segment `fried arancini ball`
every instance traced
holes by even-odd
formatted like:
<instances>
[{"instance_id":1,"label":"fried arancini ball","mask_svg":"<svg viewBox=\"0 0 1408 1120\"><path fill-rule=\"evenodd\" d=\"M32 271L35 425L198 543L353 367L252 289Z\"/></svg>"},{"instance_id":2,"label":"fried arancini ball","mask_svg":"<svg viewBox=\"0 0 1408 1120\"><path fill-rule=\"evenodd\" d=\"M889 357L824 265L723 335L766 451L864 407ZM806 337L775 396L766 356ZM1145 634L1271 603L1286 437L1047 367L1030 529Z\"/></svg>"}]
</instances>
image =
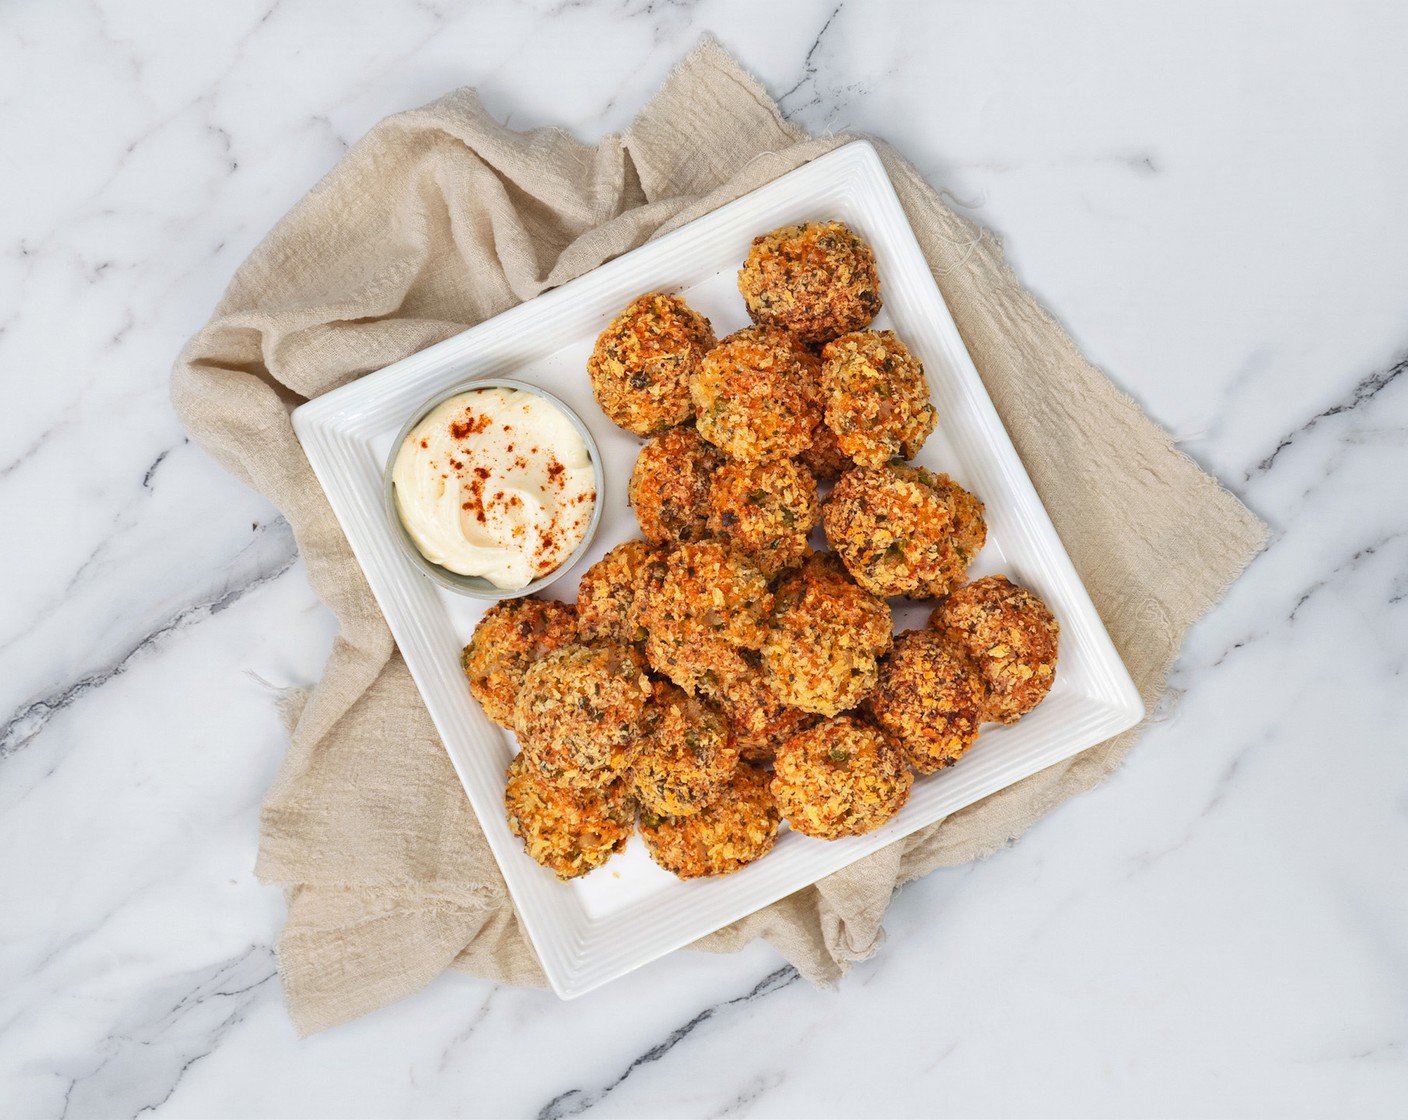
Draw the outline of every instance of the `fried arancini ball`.
<instances>
[{"instance_id":1,"label":"fried arancini ball","mask_svg":"<svg viewBox=\"0 0 1408 1120\"><path fill-rule=\"evenodd\" d=\"M577 640L576 611L571 605L530 596L502 601L489 607L461 653L461 666L468 680L471 694L492 721L512 729L514 703L525 674L533 663L548 653Z\"/></svg>"},{"instance_id":2,"label":"fried arancini ball","mask_svg":"<svg viewBox=\"0 0 1408 1120\"><path fill-rule=\"evenodd\" d=\"M972 559L986 540L982 503L947 476L911 465L891 463L880 467L858 467L842 475L823 508L823 522L829 542L859 585L879 596L939 597L961 583Z\"/></svg>"},{"instance_id":3,"label":"fried arancini ball","mask_svg":"<svg viewBox=\"0 0 1408 1120\"><path fill-rule=\"evenodd\" d=\"M876 686L879 658L890 648L893 638L891 611L886 603L855 584L831 554L814 555L801 570L785 577L775 593L775 607L761 659L770 684L785 704L830 717L856 706Z\"/></svg>"},{"instance_id":4,"label":"fried arancini ball","mask_svg":"<svg viewBox=\"0 0 1408 1120\"><path fill-rule=\"evenodd\" d=\"M804 380L794 340L777 330L752 326L729 336L706 354L690 383L699 434L732 458L753 463L793 457L809 445L819 410Z\"/></svg>"},{"instance_id":5,"label":"fried arancini ball","mask_svg":"<svg viewBox=\"0 0 1408 1120\"><path fill-rule=\"evenodd\" d=\"M766 622L774 603L765 578L750 561L721 542L706 541L682 545L667 557L663 578L646 586L639 618L647 632L645 648L651 667L691 694L701 689L718 691L749 668L744 652L760 649L766 634Z\"/></svg>"},{"instance_id":6,"label":"fried arancini ball","mask_svg":"<svg viewBox=\"0 0 1408 1120\"><path fill-rule=\"evenodd\" d=\"M706 442L693 427L671 429L647 443L639 454L627 486L627 499L635 514L643 536L652 543L665 544L698 540L707 535L709 478L724 458L718 449Z\"/></svg>"},{"instance_id":7,"label":"fried arancini ball","mask_svg":"<svg viewBox=\"0 0 1408 1120\"><path fill-rule=\"evenodd\" d=\"M1059 625L1046 604L1032 592L1011 582L1002 574L981 578L950 593L933 611L929 626L947 633L960 642L976 662L989 688L989 698L983 718L1011 724L1042 702L1054 683L1059 641Z\"/></svg>"},{"instance_id":8,"label":"fried arancini ball","mask_svg":"<svg viewBox=\"0 0 1408 1120\"><path fill-rule=\"evenodd\" d=\"M509 763L504 799L510 831L523 840L526 854L565 881L593 870L625 847L634 828L635 808L626 781L620 778L601 788L580 789L547 780L534 770L521 753Z\"/></svg>"},{"instance_id":9,"label":"fried arancini ball","mask_svg":"<svg viewBox=\"0 0 1408 1120\"><path fill-rule=\"evenodd\" d=\"M971 746L978 733L987 702L987 690L978 667L960 643L938 630L910 630L896 639L893 649L881 662L878 686L864 703L875 723L891 736L917 771L924 775L951 765Z\"/></svg>"},{"instance_id":10,"label":"fried arancini ball","mask_svg":"<svg viewBox=\"0 0 1408 1120\"><path fill-rule=\"evenodd\" d=\"M662 549L641 540L629 540L615 547L583 574L580 581L576 606L578 631L584 641L609 641L632 643L645 639L633 618L633 609L638 592L652 564L662 553Z\"/></svg>"},{"instance_id":11,"label":"fried arancini ball","mask_svg":"<svg viewBox=\"0 0 1408 1120\"><path fill-rule=\"evenodd\" d=\"M801 562L812 552L807 537L821 519L816 482L806 467L793 460L780 460L768 463L725 462L712 477L709 496L710 513L708 527L714 536L749 555L767 578Z\"/></svg>"},{"instance_id":12,"label":"fried arancini ball","mask_svg":"<svg viewBox=\"0 0 1408 1120\"><path fill-rule=\"evenodd\" d=\"M833 221L787 226L755 238L739 277L739 288L751 317L756 323L783 328L809 343L822 342L868 326L880 309L879 282L874 254L870 247L843 223Z\"/></svg>"},{"instance_id":13,"label":"fried arancini ball","mask_svg":"<svg viewBox=\"0 0 1408 1120\"><path fill-rule=\"evenodd\" d=\"M741 763L716 798L699 812L681 818L642 813L640 830L650 856L659 865L682 879L733 873L768 853L775 843L780 817L766 772Z\"/></svg>"},{"instance_id":14,"label":"fried arancini ball","mask_svg":"<svg viewBox=\"0 0 1408 1120\"><path fill-rule=\"evenodd\" d=\"M553 651L534 664L526 674L514 708L514 727L527 762L547 779L576 787L602 785L623 774L633 761L651 688L640 653L628 645L572 645Z\"/></svg>"},{"instance_id":15,"label":"fried arancini ball","mask_svg":"<svg viewBox=\"0 0 1408 1120\"><path fill-rule=\"evenodd\" d=\"M692 697L671 683L656 682L653 700L647 709L646 732L631 769L631 787L644 813L680 817L698 812L721 792L738 765L739 758L728 723L722 714L698 697Z\"/></svg>"},{"instance_id":16,"label":"fried arancini ball","mask_svg":"<svg viewBox=\"0 0 1408 1120\"><path fill-rule=\"evenodd\" d=\"M632 301L599 336L587 367L595 396L604 413L617 425L640 436L648 436L686 422L693 414L688 382L704 354L716 341L710 322L676 296L650 292Z\"/></svg>"},{"instance_id":17,"label":"fried arancini ball","mask_svg":"<svg viewBox=\"0 0 1408 1120\"><path fill-rule=\"evenodd\" d=\"M757 765L771 763L780 744L798 732L816 724L822 717L785 704L768 680L762 668L751 668L728 684L725 689L708 693L729 721L741 759Z\"/></svg>"},{"instance_id":18,"label":"fried arancini ball","mask_svg":"<svg viewBox=\"0 0 1408 1120\"><path fill-rule=\"evenodd\" d=\"M936 427L937 412L929 399L929 387L921 363L892 331L859 331L842 336L825 346L822 376L825 424L836 436L839 449L859 465L879 466L896 457L913 458Z\"/></svg>"},{"instance_id":19,"label":"fried arancini ball","mask_svg":"<svg viewBox=\"0 0 1408 1120\"><path fill-rule=\"evenodd\" d=\"M880 731L849 716L837 716L789 739L777 751L772 787L780 811L796 831L826 840L865 834L887 823L906 804L914 779L899 749Z\"/></svg>"}]
</instances>

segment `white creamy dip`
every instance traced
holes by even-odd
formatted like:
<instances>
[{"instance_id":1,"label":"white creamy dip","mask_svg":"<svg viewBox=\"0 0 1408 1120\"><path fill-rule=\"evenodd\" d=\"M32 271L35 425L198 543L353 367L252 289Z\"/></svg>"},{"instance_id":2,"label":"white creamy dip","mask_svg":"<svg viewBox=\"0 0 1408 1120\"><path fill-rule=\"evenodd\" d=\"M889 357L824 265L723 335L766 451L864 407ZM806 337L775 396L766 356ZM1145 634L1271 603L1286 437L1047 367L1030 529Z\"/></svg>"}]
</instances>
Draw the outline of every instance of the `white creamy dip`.
<instances>
[{"instance_id":1,"label":"white creamy dip","mask_svg":"<svg viewBox=\"0 0 1408 1120\"><path fill-rule=\"evenodd\" d=\"M590 455L581 434L561 408L538 395L509 387L469 391L441 403L413 428L398 451L392 474L397 510L412 540L427 559L459 574L484 577L496 587L510 590L524 587L564 563L586 534L597 498Z\"/></svg>"}]
</instances>

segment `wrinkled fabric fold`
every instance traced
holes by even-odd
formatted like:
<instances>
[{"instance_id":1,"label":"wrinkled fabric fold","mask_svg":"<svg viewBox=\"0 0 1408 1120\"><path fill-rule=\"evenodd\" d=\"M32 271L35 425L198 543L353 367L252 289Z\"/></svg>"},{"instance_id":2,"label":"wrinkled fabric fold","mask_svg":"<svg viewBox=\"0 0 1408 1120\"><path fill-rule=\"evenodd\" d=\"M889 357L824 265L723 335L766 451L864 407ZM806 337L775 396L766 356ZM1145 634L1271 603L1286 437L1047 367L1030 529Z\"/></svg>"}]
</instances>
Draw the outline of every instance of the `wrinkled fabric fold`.
<instances>
[{"instance_id":1,"label":"wrinkled fabric fold","mask_svg":"<svg viewBox=\"0 0 1408 1120\"><path fill-rule=\"evenodd\" d=\"M290 914L277 948L290 1015L303 1034L327 1028L414 992L447 966L508 984L545 983L483 835L359 568L294 435L288 414L295 405L451 336L711 210L855 137L809 138L782 118L765 91L710 39L679 65L625 133L586 146L558 128L513 132L494 122L468 89L377 124L284 218L240 267L210 321L183 350L173 374L172 402L193 437L243 482L270 498L291 524L311 582L341 626L321 682L289 708L290 748L262 810L258 874L287 891ZM1049 512L1147 704L1154 705L1186 628L1210 607L1265 541L1265 527L1092 367L1007 268L995 237L950 210L909 164L877 141L883 160L969 351ZM1112 773L1135 740L1133 731L1010 787L698 942L695 948L728 952L763 937L813 983L828 984L881 947L885 910L897 884L1007 846L1043 814Z\"/></svg>"}]
</instances>

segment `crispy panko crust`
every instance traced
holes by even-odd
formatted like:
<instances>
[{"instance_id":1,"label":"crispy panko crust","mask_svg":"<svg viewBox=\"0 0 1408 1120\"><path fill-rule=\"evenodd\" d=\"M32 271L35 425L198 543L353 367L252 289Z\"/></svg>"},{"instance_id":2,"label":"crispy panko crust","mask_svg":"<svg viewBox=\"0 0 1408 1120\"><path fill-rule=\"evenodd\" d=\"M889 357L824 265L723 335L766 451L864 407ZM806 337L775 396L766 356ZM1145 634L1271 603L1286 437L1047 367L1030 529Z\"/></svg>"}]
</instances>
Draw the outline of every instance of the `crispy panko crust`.
<instances>
[{"instance_id":1,"label":"crispy panko crust","mask_svg":"<svg viewBox=\"0 0 1408 1120\"><path fill-rule=\"evenodd\" d=\"M699 812L721 792L740 761L729 724L722 714L700 698L691 696L668 682L656 682L653 701L646 710L645 733L631 769L632 789L643 811L655 815L682 817Z\"/></svg>"},{"instance_id":2,"label":"crispy panko crust","mask_svg":"<svg viewBox=\"0 0 1408 1120\"><path fill-rule=\"evenodd\" d=\"M578 631L584 641L610 641L628 643L643 641L645 636L635 619L635 602L640 589L656 561L664 556L663 549L641 540L629 540L615 547L581 576L576 605Z\"/></svg>"},{"instance_id":3,"label":"crispy panko crust","mask_svg":"<svg viewBox=\"0 0 1408 1120\"><path fill-rule=\"evenodd\" d=\"M587 366L594 394L604 413L617 425L640 436L648 436L686 422L694 413L688 384L704 353L714 346L716 340L710 322L678 297L652 292L634 299L599 336Z\"/></svg>"},{"instance_id":4,"label":"crispy panko crust","mask_svg":"<svg viewBox=\"0 0 1408 1120\"><path fill-rule=\"evenodd\" d=\"M632 647L623 645L571 645L551 652L533 665L526 675L514 709L514 728L527 761L546 778L577 787L605 784L625 772L633 760L651 687L641 655Z\"/></svg>"},{"instance_id":5,"label":"crispy panko crust","mask_svg":"<svg viewBox=\"0 0 1408 1120\"><path fill-rule=\"evenodd\" d=\"M781 332L753 326L730 335L706 354L690 383L699 433L733 459L751 462L764 462L793 457L809 446L819 411L805 378L794 340Z\"/></svg>"},{"instance_id":6,"label":"crispy panko crust","mask_svg":"<svg viewBox=\"0 0 1408 1120\"><path fill-rule=\"evenodd\" d=\"M892 331L858 331L833 340L825 347L822 377L825 425L835 434L840 451L861 466L879 466L896 457L909 459L916 455L936 426L938 413L929 400L929 388L921 363Z\"/></svg>"},{"instance_id":7,"label":"crispy panko crust","mask_svg":"<svg viewBox=\"0 0 1408 1120\"><path fill-rule=\"evenodd\" d=\"M693 427L671 429L647 443L639 454L627 487L627 498L645 539L657 545L698 540L707 536L708 493L711 476L724 458L720 451L704 440Z\"/></svg>"},{"instance_id":8,"label":"crispy panko crust","mask_svg":"<svg viewBox=\"0 0 1408 1120\"><path fill-rule=\"evenodd\" d=\"M985 506L977 497L946 474L927 472L930 476L929 485L947 502L951 515L951 529L957 558L963 569L959 582L966 576L966 570L986 542L987 529L984 515Z\"/></svg>"},{"instance_id":9,"label":"crispy panko crust","mask_svg":"<svg viewBox=\"0 0 1408 1120\"><path fill-rule=\"evenodd\" d=\"M635 807L625 781L619 779L601 788L579 789L551 781L536 772L521 753L509 763L504 799L510 831L523 840L526 854L565 881L593 870L626 846L635 824Z\"/></svg>"},{"instance_id":10,"label":"crispy panko crust","mask_svg":"<svg viewBox=\"0 0 1408 1120\"><path fill-rule=\"evenodd\" d=\"M976 662L989 688L989 699L983 718L1011 724L1038 705L1054 684L1059 641L1059 624L1045 603L1031 591L1010 582L1004 575L993 575L959 588L941 601L930 617L930 626L949 634L961 643Z\"/></svg>"},{"instance_id":11,"label":"crispy panko crust","mask_svg":"<svg viewBox=\"0 0 1408 1120\"><path fill-rule=\"evenodd\" d=\"M795 349L801 369L805 389L812 406L815 419L810 445L796 456L797 461L804 465L818 481L833 481L855 464L840 448L835 434L825 423L825 398L822 383L822 362L820 356L810 348L796 341Z\"/></svg>"},{"instance_id":12,"label":"crispy panko crust","mask_svg":"<svg viewBox=\"0 0 1408 1120\"><path fill-rule=\"evenodd\" d=\"M982 503L947 476L911 465L891 463L880 467L858 467L842 475L823 508L823 523L829 541L859 585L879 596L940 597L962 582L969 564L987 539Z\"/></svg>"},{"instance_id":13,"label":"crispy panko crust","mask_svg":"<svg viewBox=\"0 0 1408 1120\"><path fill-rule=\"evenodd\" d=\"M892 617L887 603L854 584L833 554L817 554L800 571L787 575L775 591L775 607L762 653L763 668L772 687L784 703L828 717L855 707L876 686L879 658L892 646Z\"/></svg>"},{"instance_id":14,"label":"crispy panko crust","mask_svg":"<svg viewBox=\"0 0 1408 1120\"><path fill-rule=\"evenodd\" d=\"M787 226L755 238L737 282L751 318L757 323L782 328L810 343L822 342L868 326L880 309L879 281L874 254L870 247L843 223L833 221Z\"/></svg>"},{"instance_id":15,"label":"crispy panko crust","mask_svg":"<svg viewBox=\"0 0 1408 1120\"><path fill-rule=\"evenodd\" d=\"M684 879L733 873L768 853L775 843L780 815L771 792L768 773L744 764L738 766L717 797L699 812L681 818L642 813L640 830L649 854L658 865Z\"/></svg>"},{"instance_id":16,"label":"crispy panko crust","mask_svg":"<svg viewBox=\"0 0 1408 1120\"><path fill-rule=\"evenodd\" d=\"M498 602L487 610L461 654L461 666L467 678L471 694L492 721L512 729L514 704L525 675L533 663L546 654L577 640L576 611L571 605L530 596Z\"/></svg>"},{"instance_id":17,"label":"crispy panko crust","mask_svg":"<svg viewBox=\"0 0 1408 1120\"><path fill-rule=\"evenodd\" d=\"M642 590L640 620L647 632L645 651L652 668L691 694L699 690L719 691L748 670L749 664L743 653L760 648L766 635L766 622L774 603L765 578L749 560L720 542L708 541L681 545L669 554L660 580L648 580Z\"/></svg>"},{"instance_id":18,"label":"crispy panko crust","mask_svg":"<svg viewBox=\"0 0 1408 1120\"><path fill-rule=\"evenodd\" d=\"M633 600L627 614L627 628L639 637L643 653L645 648L643 643L648 639L647 620L648 606L652 595L658 593L669 570L669 560L674 550L673 546L657 546L653 553L646 559L639 572Z\"/></svg>"},{"instance_id":19,"label":"crispy panko crust","mask_svg":"<svg viewBox=\"0 0 1408 1120\"><path fill-rule=\"evenodd\" d=\"M864 704L872 719L896 741L915 770L926 775L953 764L974 742L986 709L987 689L978 667L960 643L938 630L908 631L897 638L891 651L881 662L878 686Z\"/></svg>"},{"instance_id":20,"label":"crispy panko crust","mask_svg":"<svg viewBox=\"0 0 1408 1120\"><path fill-rule=\"evenodd\" d=\"M780 744L798 732L815 725L822 717L785 704L768 681L762 669L750 667L748 671L730 682L726 688L709 694L729 721L740 756L744 761L758 765L771 763Z\"/></svg>"},{"instance_id":21,"label":"crispy panko crust","mask_svg":"<svg viewBox=\"0 0 1408 1120\"><path fill-rule=\"evenodd\" d=\"M797 832L828 840L865 834L885 824L906 804L914 779L899 749L882 732L849 716L838 716L790 738L777 750L772 788L782 814Z\"/></svg>"},{"instance_id":22,"label":"crispy panko crust","mask_svg":"<svg viewBox=\"0 0 1408 1120\"><path fill-rule=\"evenodd\" d=\"M712 477L709 496L710 515L708 525L712 535L749 555L768 578L802 562L812 552L807 537L821 519L816 482L806 467L793 460L780 460L768 463L725 462Z\"/></svg>"}]
</instances>

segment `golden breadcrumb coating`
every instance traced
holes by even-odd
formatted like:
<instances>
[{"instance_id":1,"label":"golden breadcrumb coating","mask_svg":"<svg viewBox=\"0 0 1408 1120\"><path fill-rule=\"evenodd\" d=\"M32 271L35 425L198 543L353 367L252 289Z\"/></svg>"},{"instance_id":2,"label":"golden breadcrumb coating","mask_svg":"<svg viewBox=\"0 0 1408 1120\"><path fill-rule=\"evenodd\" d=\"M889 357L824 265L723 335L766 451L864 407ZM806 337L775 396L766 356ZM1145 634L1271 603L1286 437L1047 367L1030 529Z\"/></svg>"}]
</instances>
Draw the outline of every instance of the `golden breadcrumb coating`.
<instances>
[{"instance_id":1,"label":"golden breadcrumb coating","mask_svg":"<svg viewBox=\"0 0 1408 1120\"><path fill-rule=\"evenodd\" d=\"M966 569L986 543L985 506L977 497L946 474L927 472L929 476L928 483L948 505L951 516L951 531L958 562L962 564L964 574L958 578L960 583L966 576Z\"/></svg>"},{"instance_id":2,"label":"golden breadcrumb coating","mask_svg":"<svg viewBox=\"0 0 1408 1120\"><path fill-rule=\"evenodd\" d=\"M604 413L617 425L640 436L648 436L686 422L694 413L688 384L704 353L714 346L716 340L709 321L676 296L652 293L638 297L609 324L599 337L587 366L594 394Z\"/></svg>"},{"instance_id":3,"label":"golden breadcrumb coating","mask_svg":"<svg viewBox=\"0 0 1408 1120\"><path fill-rule=\"evenodd\" d=\"M832 716L855 707L874 688L878 674L878 659L892 646L892 617L887 603L854 584L832 554L814 555L800 571L787 575L775 591L775 607L762 653L762 663L770 684L783 701L802 710Z\"/></svg>"},{"instance_id":4,"label":"golden breadcrumb coating","mask_svg":"<svg viewBox=\"0 0 1408 1120\"><path fill-rule=\"evenodd\" d=\"M690 384L699 433L733 459L751 462L765 462L795 456L809 445L819 410L807 386L794 341L780 331L753 326L730 335L706 354Z\"/></svg>"},{"instance_id":5,"label":"golden breadcrumb coating","mask_svg":"<svg viewBox=\"0 0 1408 1120\"><path fill-rule=\"evenodd\" d=\"M834 432L826 425L824 416L825 398L822 383L822 361L818 354L795 339L795 348L802 374L802 382L812 407L815 420L810 445L796 456L797 461L806 467L818 481L833 481L855 464L840 448Z\"/></svg>"},{"instance_id":6,"label":"golden breadcrumb coating","mask_svg":"<svg viewBox=\"0 0 1408 1120\"><path fill-rule=\"evenodd\" d=\"M808 343L822 342L867 326L882 307L876 263L872 249L843 223L833 221L784 227L755 238L739 277L739 290L755 323L786 329Z\"/></svg>"},{"instance_id":7,"label":"golden breadcrumb coating","mask_svg":"<svg viewBox=\"0 0 1408 1120\"><path fill-rule=\"evenodd\" d=\"M691 694L701 689L717 691L747 671L749 664L743 653L761 648L774 601L765 578L751 562L721 542L706 541L682 545L670 553L660 581L648 580L642 592L640 619L647 632L645 651L652 667Z\"/></svg>"},{"instance_id":8,"label":"golden breadcrumb coating","mask_svg":"<svg viewBox=\"0 0 1408 1120\"><path fill-rule=\"evenodd\" d=\"M671 429L647 443L639 454L627 487L627 499L634 512L644 537L655 545L697 540L707 536L708 494L711 475L723 460L723 454L703 439L693 427Z\"/></svg>"},{"instance_id":9,"label":"golden breadcrumb coating","mask_svg":"<svg viewBox=\"0 0 1408 1120\"><path fill-rule=\"evenodd\" d=\"M571 645L551 652L533 665L526 675L515 706L514 727L527 762L548 779L578 787L604 784L623 774L633 760L651 687L641 655L632 647L623 645Z\"/></svg>"},{"instance_id":10,"label":"golden breadcrumb coating","mask_svg":"<svg viewBox=\"0 0 1408 1120\"><path fill-rule=\"evenodd\" d=\"M961 642L976 662L989 688L989 698L983 718L1011 724L1042 702L1054 683L1059 641L1059 624L1045 603L1030 590L1014 584L1001 574L979 579L950 593L935 609L930 618L930 626L943 631Z\"/></svg>"},{"instance_id":11,"label":"golden breadcrumb coating","mask_svg":"<svg viewBox=\"0 0 1408 1120\"><path fill-rule=\"evenodd\" d=\"M772 787L780 811L794 830L826 840L865 834L887 823L906 804L914 779L899 749L880 731L849 716L837 716L787 740L777 751Z\"/></svg>"},{"instance_id":12,"label":"golden breadcrumb coating","mask_svg":"<svg viewBox=\"0 0 1408 1120\"><path fill-rule=\"evenodd\" d=\"M940 597L963 581L968 566L987 538L982 503L947 476L911 465L893 463L878 467L858 467L842 475L823 508L823 524L830 543L859 585L881 597L904 595L915 598Z\"/></svg>"},{"instance_id":13,"label":"golden breadcrumb coating","mask_svg":"<svg viewBox=\"0 0 1408 1120\"><path fill-rule=\"evenodd\" d=\"M929 399L929 386L920 362L891 330L852 332L826 345L822 375L825 425L835 434L840 451L862 466L879 466L896 457L914 458L937 424L937 412Z\"/></svg>"},{"instance_id":14,"label":"golden breadcrumb coating","mask_svg":"<svg viewBox=\"0 0 1408 1120\"><path fill-rule=\"evenodd\" d=\"M960 643L938 630L908 631L897 638L891 651L881 662L878 686L865 703L875 723L887 732L899 745L914 768L923 775L951 765L974 743L987 702L987 689L978 667Z\"/></svg>"},{"instance_id":15,"label":"golden breadcrumb coating","mask_svg":"<svg viewBox=\"0 0 1408 1120\"><path fill-rule=\"evenodd\" d=\"M565 881L593 870L625 847L634 828L636 810L625 781L619 779L603 787L587 789L575 788L545 779L519 754L509 763L504 799L510 831L523 840L526 854Z\"/></svg>"},{"instance_id":16,"label":"golden breadcrumb coating","mask_svg":"<svg viewBox=\"0 0 1408 1120\"><path fill-rule=\"evenodd\" d=\"M812 553L807 537L821 519L816 481L805 467L793 460L780 460L768 463L725 462L713 475L709 495L710 514L708 524L711 534L750 556L765 576L770 578L787 568L795 566Z\"/></svg>"},{"instance_id":17,"label":"golden breadcrumb coating","mask_svg":"<svg viewBox=\"0 0 1408 1120\"><path fill-rule=\"evenodd\" d=\"M648 639L647 620L647 608L651 596L659 590L669 569L669 560L674 550L673 546L661 546L656 547L642 565L638 573L634 597L627 614L627 628L638 637L643 644Z\"/></svg>"},{"instance_id":18,"label":"golden breadcrumb coating","mask_svg":"<svg viewBox=\"0 0 1408 1120\"><path fill-rule=\"evenodd\" d=\"M772 763L777 747L788 738L820 721L820 716L785 704L768 681L762 669L750 667L745 673L731 681L725 689L709 692L710 698L716 703L729 721L740 756L744 761L758 765Z\"/></svg>"},{"instance_id":19,"label":"golden breadcrumb coating","mask_svg":"<svg viewBox=\"0 0 1408 1120\"><path fill-rule=\"evenodd\" d=\"M498 602L487 610L461 654L461 666L467 678L471 694L492 721L512 729L514 704L524 677L531 665L545 654L577 640L575 609L570 605L530 596Z\"/></svg>"},{"instance_id":20,"label":"golden breadcrumb coating","mask_svg":"<svg viewBox=\"0 0 1408 1120\"><path fill-rule=\"evenodd\" d=\"M770 790L768 774L745 764L738 766L717 797L699 812L678 818L642 812L640 830L650 856L660 866L684 879L732 873L765 855L775 844L779 823L779 811Z\"/></svg>"},{"instance_id":21,"label":"golden breadcrumb coating","mask_svg":"<svg viewBox=\"0 0 1408 1120\"><path fill-rule=\"evenodd\" d=\"M615 547L581 576L576 604L578 631L584 641L611 641L629 643L643 641L645 635L633 618L636 597L655 560L663 555L663 549L641 540L629 540Z\"/></svg>"},{"instance_id":22,"label":"golden breadcrumb coating","mask_svg":"<svg viewBox=\"0 0 1408 1120\"><path fill-rule=\"evenodd\" d=\"M738 764L739 758L728 723L722 714L699 697L693 697L666 681L656 682L653 701L648 707L642 744L631 767L632 790L644 813L681 817L698 812L722 791Z\"/></svg>"}]
</instances>

